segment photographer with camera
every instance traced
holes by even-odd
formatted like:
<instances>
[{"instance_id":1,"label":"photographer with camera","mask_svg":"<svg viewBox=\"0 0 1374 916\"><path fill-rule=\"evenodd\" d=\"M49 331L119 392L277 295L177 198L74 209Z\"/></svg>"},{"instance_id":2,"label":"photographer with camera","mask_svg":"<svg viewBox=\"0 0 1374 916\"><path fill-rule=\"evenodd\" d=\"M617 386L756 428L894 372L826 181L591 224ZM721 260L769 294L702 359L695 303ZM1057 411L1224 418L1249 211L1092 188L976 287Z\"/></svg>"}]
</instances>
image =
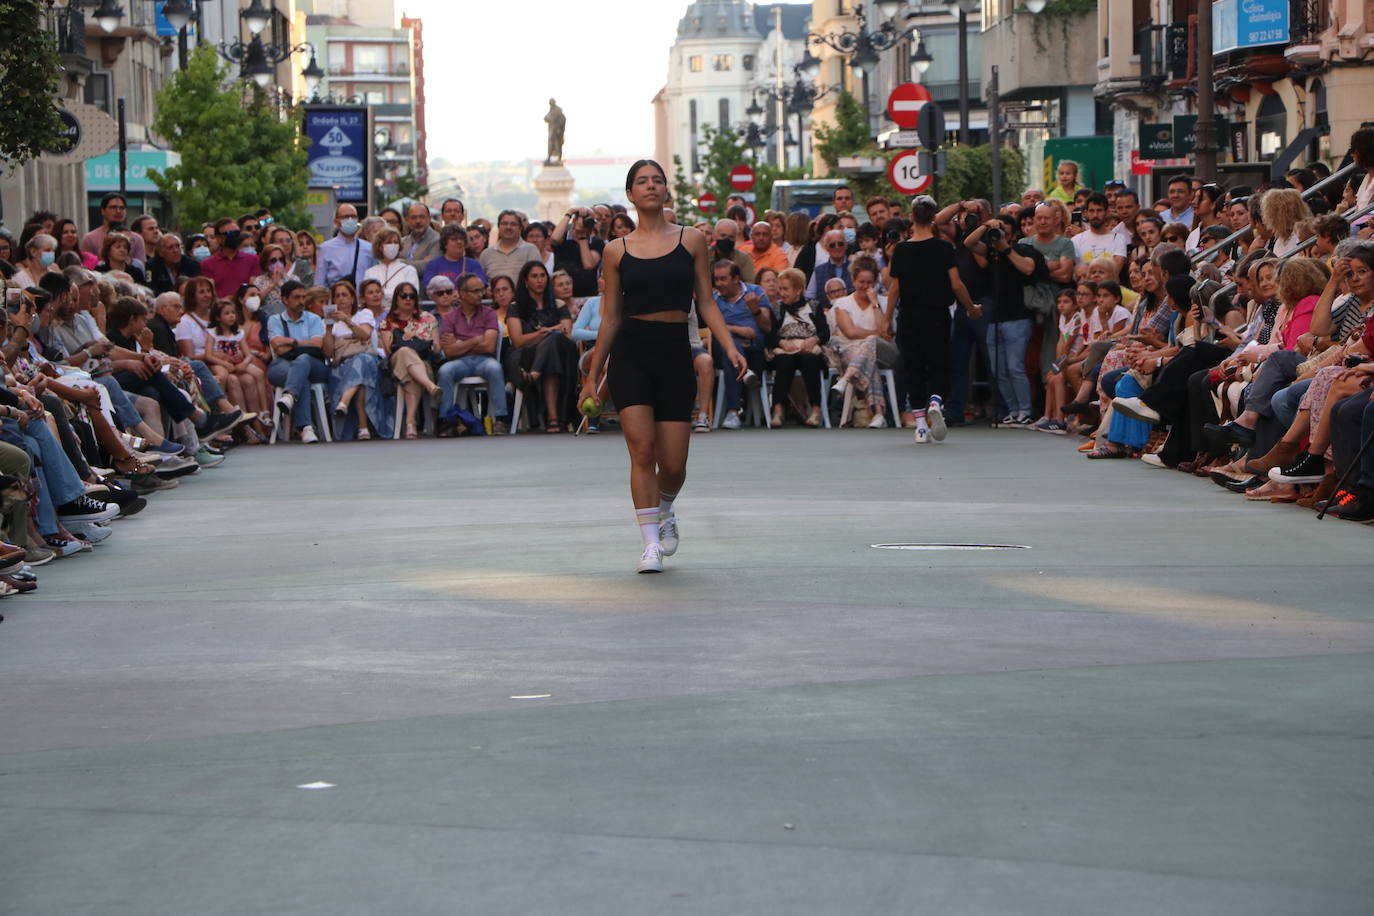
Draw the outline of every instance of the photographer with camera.
<instances>
[{"instance_id":1,"label":"photographer with camera","mask_svg":"<svg viewBox=\"0 0 1374 916\"><path fill-rule=\"evenodd\" d=\"M1031 389L1025 366L1025 358L1033 326L1032 315L1024 302L1024 288L1038 272L1045 273L1044 256L1030 244L1016 241L1015 219L1007 217L995 217L986 221L966 235L964 242L977 265L989 270L992 290L990 322L987 332L987 349L992 357L993 377L1007 412L996 428L1026 428L1032 421Z\"/></svg>"},{"instance_id":2,"label":"photographer with camera","mask_svg":"<svg viewBox=\"0 0 1374 916\"><path fill-rule=\"evenodd\" d=\"M993 215L987 200L975 199L954 203L944 208L935 218L936 229L943 236L952 239L955 250L955 263L962 281L972 301L980 306L981 316L975 320L963 309L955 309L950 340L950 364L948 390L944 411L947 426L959 427L965 425L965 409L970 395L974 352L980 353L982 363L990 367L992 363L986 348L988 326L993 303L991 275L987 267L978 263L966 242L968 235Z\"/></svg>"},{"instance_id":3,"label":"photographer with camera","mask_svg":"<svg viewBox=\"0 0 1374 916\"><path fill-rule=\"evenodd\" d=\"M573 280L573 297L582 300L597 295L597 276L606 242L598 236L598 217L590 208L576 207L565 214L552 232L552 252L554 256L554 270L566 271Z\"/></svg>"}]
</instances>

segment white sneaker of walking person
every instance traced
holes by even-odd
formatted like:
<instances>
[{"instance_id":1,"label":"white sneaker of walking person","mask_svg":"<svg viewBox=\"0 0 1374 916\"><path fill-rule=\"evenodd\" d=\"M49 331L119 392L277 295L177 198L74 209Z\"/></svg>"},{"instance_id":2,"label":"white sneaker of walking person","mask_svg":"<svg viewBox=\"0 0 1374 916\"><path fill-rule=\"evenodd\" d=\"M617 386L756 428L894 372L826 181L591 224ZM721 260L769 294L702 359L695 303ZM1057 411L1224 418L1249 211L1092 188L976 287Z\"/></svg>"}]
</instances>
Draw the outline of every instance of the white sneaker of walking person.
<instances>
[{"instance_id":1,"label":"white sneaker of walking person","mask_svg":"<svg viewBox=\"0 0 1374 916\"><path fill-rule=\"evenodd\" d=\"M722 422L722 428L732 430L737 430L741 428L741 422L738 410L728 410Z\"/></svg>"},{"instance_id":2,"label":"white sneaker of walking person","mask_svg":"<svg viewBox=\"0 0 1374 916\"><path fill-rule=\"evenodd\" d=\"M678 549L680 538L675 514L670 514L660 522L659 531L659 537L662 555L666 557L673 556Z\"/></svg>"},{"instance_id":3,"label":"white sneaker of walking person","mask_svg":"<svg viewBox=\"0 0 1374 916\"><path fill-rule=\"evenodd\" d=\"M663 569L663 551L661 545L656 543L646 545L637 566L637 572L641 574L650 573L661 573Z\"/></svg>"},{"instance_id":4,"label":"white sneaker of walking person","mask_svg":"<svg viewBox=\"0 0 1374 916\"><path fill-rule=\"evenodd\" d=\"M926 413L926 420L929 427L930 437L935 441L943 441L947 434L947 427L943 413L943 401L939 396L933 396L930 400Z\"/></svg>"},{"instance_id":5,"label":"white sneaker of walking person","mask_svg":"<svg viewBox=\"0 0 1374 916\"><path fill-rule=\"evenodd\" d=\"M930 434L929 429L925 427L917 426L914 431L914 444L927 444L930 440Z\"/></svg>"}]
</instances>

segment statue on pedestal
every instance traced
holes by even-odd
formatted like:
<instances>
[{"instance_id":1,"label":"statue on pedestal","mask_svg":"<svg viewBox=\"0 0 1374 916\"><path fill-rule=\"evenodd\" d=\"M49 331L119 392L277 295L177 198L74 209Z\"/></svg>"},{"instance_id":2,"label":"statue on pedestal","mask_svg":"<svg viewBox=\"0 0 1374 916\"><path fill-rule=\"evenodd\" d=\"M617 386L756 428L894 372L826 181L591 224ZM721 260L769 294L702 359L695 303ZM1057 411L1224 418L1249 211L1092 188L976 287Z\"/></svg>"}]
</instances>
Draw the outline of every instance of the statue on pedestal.
<instances>
[{"instance_id":1,"label":"statue on pedestal","mask_svg":"<svg viewBox=\"0 0 1374 916\"><path fill-rule=\"evenodd\" d=\"M549 111L544 119L548 126L548 147L545 165L557 165L562 163L563 149L566 120L564 113L552 97L549 101Z\"/></svg>"}]
</instances>

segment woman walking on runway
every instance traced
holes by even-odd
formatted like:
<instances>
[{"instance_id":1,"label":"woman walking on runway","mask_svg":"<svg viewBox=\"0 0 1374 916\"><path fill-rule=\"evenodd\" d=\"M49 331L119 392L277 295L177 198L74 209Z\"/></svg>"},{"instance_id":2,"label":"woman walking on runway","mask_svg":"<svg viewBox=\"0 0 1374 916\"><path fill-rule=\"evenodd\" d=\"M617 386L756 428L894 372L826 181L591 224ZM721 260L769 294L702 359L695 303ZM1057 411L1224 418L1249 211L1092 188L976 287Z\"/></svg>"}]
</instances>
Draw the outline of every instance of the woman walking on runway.
<instances>
[{"instance_id":1,"label":"woman walking on runway","mask_svg":"<svg viewBox=\"0 0 1374 916\"><path fill-rule=\"evenodd\" d=\"M742 378L748 366L739 354L712 295L711 269L705 235L668 224L663 214L669 195L665 171L653 160L638 160L629 171L625 190L639 217L635 231L606 245L603 260L604 293L601 304L601 323L580 401L593 400L599 409L598 381L609 356L608 386L619 416L631 462L631 493L645 547L636 569L640 573L662 572L662 557L676 552L679 538L673 503L685 479L692 413L697 387L687 324L694 294L698 313L725 349L728 360Z\"/></svg>"}]
</instances>

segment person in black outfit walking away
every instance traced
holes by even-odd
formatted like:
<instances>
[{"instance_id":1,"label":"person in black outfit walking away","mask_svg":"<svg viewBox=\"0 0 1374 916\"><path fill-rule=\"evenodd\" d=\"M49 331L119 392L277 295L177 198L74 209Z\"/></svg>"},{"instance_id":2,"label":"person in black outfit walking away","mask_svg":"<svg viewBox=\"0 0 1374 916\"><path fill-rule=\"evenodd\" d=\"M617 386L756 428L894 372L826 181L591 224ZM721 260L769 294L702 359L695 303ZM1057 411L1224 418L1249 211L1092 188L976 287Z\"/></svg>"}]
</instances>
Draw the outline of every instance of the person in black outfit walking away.
<instances>
[{"instance_id":1,"label":"person in black outfit walking away","mask_svg":"<svg viewBox=\"0 0 1374 916\"><path fill-rule=\"evenodd\" d=\"M933 198L923 195L913 200L911 240L898 243L892 254L889 300L898 302L897 342L906 371L909 402L916 418L914 442L921 445L932 439L940 442L947 435L942 403L949 380L949 356L952 319L950 304L955 298L973 321L981 316L981 307L972 300L959 275L953 245L935 235L934 222L939 206Z\"/></svg>"},{"instance_id":2,"label":"person in black outfit walking away","mask_svg":"<svg viewBox=\"0 0 1374 916\"><path fill-rule=\"evenodd\" d=\"M635 231L606 245L603 261L604 292L601 304L601 322L580 400L585 409L589 398L599 411L598 381L609 356L607 383L619 416L631 462L631 492L644 545L637 569L640 574L662 572L662 558L677 552L679 534L673 504L685 480L692 415L697 386L687 322L695 293L697 311L723 349L730 364L742 379L747 368L714 301L707 240L703 234L668 224L663 212L670 196L665 171L653 160L639 160L628 172L625 191L639 214Z\"/></svg>"}]
</instances>

